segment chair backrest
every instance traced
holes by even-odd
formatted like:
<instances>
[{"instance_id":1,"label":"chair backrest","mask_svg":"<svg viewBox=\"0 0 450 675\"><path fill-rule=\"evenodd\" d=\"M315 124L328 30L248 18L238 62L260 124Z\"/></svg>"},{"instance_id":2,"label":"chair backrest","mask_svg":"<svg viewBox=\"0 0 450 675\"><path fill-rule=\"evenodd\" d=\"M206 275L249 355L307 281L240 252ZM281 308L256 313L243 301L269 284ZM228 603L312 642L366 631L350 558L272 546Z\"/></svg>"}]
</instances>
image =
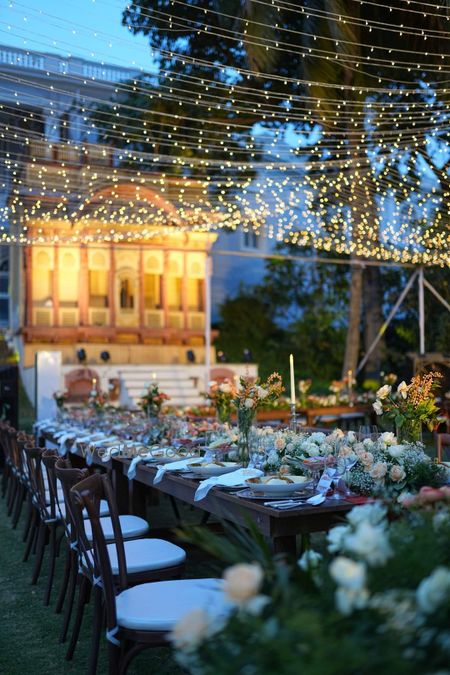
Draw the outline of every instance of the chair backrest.
<instances>
[{"instance_id":1,"label":"chair backrest","mask_svg":"<svg viewBox=\"0 0 450 675\"><path fill-rule=\"evenodd\" d=\"M30 490L32 495L33 502L40 512L41 518L46 519L52 516L47 507L46 500L45 485L42 472L42 457L43 449L36 447L30 443L26 443L22 450L25 457Z\"/></svg>"},{"instance_id":2,"label":"chair backrest","mask_svg":"<svg viewBox=\"0 0 450 675\"><path fill-rule=\"evenodd\" d=\"M107 475L93 474L76 485L71 490L71 495L76 512L77 532L82 537L80 530L84 530L83 509L86 509L92 532L94 573L101 582L105 602L108 631L111 631L116 628L116 605L115 601L116 591L124 590L127 586L126 561L123 540L117 508L111 482ZM101 500L107 500L113 527L114 539L113 544L116 548L118 564L118 579L113 577L107 544L101 524L100 511Z\"/></svg>"},{"instance_id":3,"label":"chair backrest","mask_svg":"<svg viewBox=\"0 0 450 675\"><path fill-rule=\"evenodd\" d=\"M45 468L47 478L49 495L49 509L53 518L58 517L64 521L63 515L63 511L61 508L58 492L58 482L55 471L55 465L59 458L58 452L54 449L47 449L42 452L41 461Z\"/></svg>"},{"instance_id":4,"label":"chair backrest","mask_svg":"<svg viewBox=\"0 0 450 675\"><path fill-rule=\"evenodd\" d=\"M75 542L77 540L76 531L76 526L72 500L70 493L71 488L88 476L88 469L83 469L73 468L70 463L69 459L65 458L58 458L53 466L55 478L61 484L64 497L65 511L65 516L66 520L69 525L70 535L70 539Z\"/></svg>"},{"instance_id":5,"label":"chair backrest","mask_svg":"<svg viewBox=\"0 0 450 675\"><path fill-rule=\"evenodd\" d=\"M443 461L444 452L446 448L450 451L450 434L446 433L438 433L435 438L436 442L436 448L437 458L439 462Z\"/></svg>"}]
</instances>

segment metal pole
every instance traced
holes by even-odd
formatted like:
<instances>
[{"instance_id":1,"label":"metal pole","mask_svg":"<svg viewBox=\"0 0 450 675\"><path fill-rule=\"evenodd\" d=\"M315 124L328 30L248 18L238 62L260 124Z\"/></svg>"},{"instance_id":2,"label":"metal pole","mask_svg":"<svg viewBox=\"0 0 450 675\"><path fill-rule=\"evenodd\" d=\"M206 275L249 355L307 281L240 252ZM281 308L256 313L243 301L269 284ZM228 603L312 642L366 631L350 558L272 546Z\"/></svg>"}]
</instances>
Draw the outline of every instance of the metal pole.
<instances>
[{"instance_id":1,"label":"metal pole","mask_svg":"<svg viewBox=\"0 0 450 675\"><path fill-rule=\"evenodd\" d=\"M211 363L211 286L212 260L210 254L208 253L205 260L205 337L205 372L204 376L205 384L205 391L209 390Z\"/></svg>"},{"instance_id":2,"label":"metal pole","mask_svg":"<svg viewBox=\"0 0 450 675\"><path fill-rule=\"evenodd\" d=\"M419 271L418 282L418 291L419 313L419 349L420 355L425 355L425 319L424 296L424 276L423 267L420 267Z\"/></svg>"},{"instance_id":3,"label":"metal pole","mask_svg":"<svg viewBox=\"0 0 450 675\"><path fill-rule=\"evenodd\" d=\"M441 303L450 313L450 305L440 294L427 280L428 279L424 278L424 284L430 291Z\"/></svg>"},{"instance_id":4,"label":"metal pole","mask_svg":"<svg viewBox=\"0 0 450 675\"><path fill-rule=\"evenodd\" d=\"M356 373L359 373L363 368L372 352L386 330L392 319L396 313L417 277L420 270L416 270L411 276L408 282L392 309L383 325L381 327L378 334L372 343L358 366Z\"/></svg>"}]
</instances>

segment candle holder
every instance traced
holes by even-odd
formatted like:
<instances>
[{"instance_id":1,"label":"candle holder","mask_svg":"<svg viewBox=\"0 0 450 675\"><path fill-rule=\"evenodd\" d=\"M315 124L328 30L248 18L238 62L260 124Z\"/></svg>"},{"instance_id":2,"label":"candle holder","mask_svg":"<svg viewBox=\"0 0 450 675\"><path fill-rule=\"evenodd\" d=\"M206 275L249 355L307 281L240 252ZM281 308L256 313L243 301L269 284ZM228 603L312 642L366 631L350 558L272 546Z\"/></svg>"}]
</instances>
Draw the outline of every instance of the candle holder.
<instances>
[{"instance_id":1,"label":"candle holder","mask_svg":"<svg viewBox=\"0 0 450 675\"><path fill-rule=\"evenodd\" d=\"M293 431L295 432L297 427L297 421L296 404L291 402L290 407L290 421L289 428Z\"/></svg>"}]
</instances>

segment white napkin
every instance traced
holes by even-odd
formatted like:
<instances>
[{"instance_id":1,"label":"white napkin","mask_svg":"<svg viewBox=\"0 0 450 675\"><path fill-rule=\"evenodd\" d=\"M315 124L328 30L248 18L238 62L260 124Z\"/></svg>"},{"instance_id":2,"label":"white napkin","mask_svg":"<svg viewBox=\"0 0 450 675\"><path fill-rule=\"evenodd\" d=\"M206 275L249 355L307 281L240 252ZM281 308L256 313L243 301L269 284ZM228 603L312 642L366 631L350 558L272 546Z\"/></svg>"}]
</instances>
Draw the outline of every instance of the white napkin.
<instances>
[{"instance_id":1,"label":"white napkin","mask_svg":"<svg viewBox=\"0 0 450 675\"><path fill-rule=\"evenodd\" d=\"M73 432L65 432L64 434L60 435L58 439L59 443L59 453L60 455L64 455L66 454L66 450L65 445L68 440L74 440L76 436L76 432L72 431Z\"/></svg>"},{"instance_id":2,"label":"white napkin","mask_svg":"<svg viewBox=\"0 0 450 675\"><path fill-rule=\"evenodd\" d=\"M219 476L212 477L202 481L199 485L194 496L194 501L198 501L204 499L212 488L217 485L221 486L234 487L245 486L245 480L251 478L263 476L263 471L257 469L247 468L242 468L235 471Z\"/></svg>"},{"instance_id":3,"label":"white napkin","mask_svg":"<svg viewBox=\"0 0 450 675\"><path fill-rule=\"evenodd\" d=\"M164 476L166 471L177 471L188 468L189 464L199 462L199 457L189 457L189 458L166 464L157 466L157 472L154 479L153 484L161 482Z\"/></svg>"}]
</instances>

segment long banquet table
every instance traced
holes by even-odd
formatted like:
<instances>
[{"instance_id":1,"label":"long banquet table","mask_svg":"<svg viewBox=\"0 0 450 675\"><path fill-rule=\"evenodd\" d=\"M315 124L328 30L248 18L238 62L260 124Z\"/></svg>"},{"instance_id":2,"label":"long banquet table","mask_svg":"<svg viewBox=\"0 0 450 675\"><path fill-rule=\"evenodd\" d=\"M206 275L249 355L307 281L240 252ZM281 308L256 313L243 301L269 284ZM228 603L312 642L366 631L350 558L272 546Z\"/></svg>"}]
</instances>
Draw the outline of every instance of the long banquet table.
<instances>
[{"instance_id":1,"label":"long banquet table","mask_svg":"<svg viewBox=\"0 0 450 675\"><path fill-rule=\"evenodd\" d=\"M111 474L115 489L120 513L131 513L145 517L146 500L145 493L150 488L165 494L174 499L182 501L218 518L245 526L249 519L255 523L262 534L272 542L274 552L296 554L297 550L297 536L327 530L342 519L348 511L353 508L354 502L343 500L328 499L320 506L303 505L297 508L282 511L266 506L260 501L243 498L219 488L212 488L204 499L194 502L194 496L200 481L170 471L166 472L162 481L154 485L156 468L143 461L137 465L135 479L129 480L127 474L131 460L124 457L113 457L105 464L95 451L92 456L92 465L108 470ZM86 466L84 454L78 449L69 454L73 464L82 467ZM44 431L42 435L44 441L57 442L50 433Z\"/></svg>"}]
</instances>

